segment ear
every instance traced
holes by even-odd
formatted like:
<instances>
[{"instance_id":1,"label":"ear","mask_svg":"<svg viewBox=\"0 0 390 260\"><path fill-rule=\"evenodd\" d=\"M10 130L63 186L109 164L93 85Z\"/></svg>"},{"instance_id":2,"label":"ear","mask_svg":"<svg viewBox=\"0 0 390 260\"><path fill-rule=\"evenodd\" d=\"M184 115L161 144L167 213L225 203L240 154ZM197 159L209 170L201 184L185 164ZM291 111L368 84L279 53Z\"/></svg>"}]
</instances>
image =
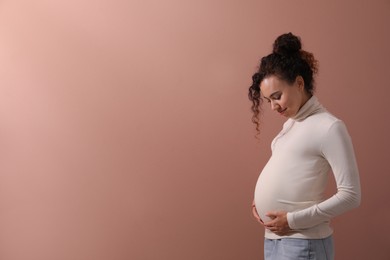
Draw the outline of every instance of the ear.
<instances>
[{"instance_id":1,"label":"ear","mask_svg":"<svg viewBox=\"0 0 390 260\"><path fill-rule=\"evenodd\" d=\"M297 76L295 81L299 89L303 91L304 89L305 91L305 85L304 80L302 76L299 75Z\"/></svg>"}]
</instances>

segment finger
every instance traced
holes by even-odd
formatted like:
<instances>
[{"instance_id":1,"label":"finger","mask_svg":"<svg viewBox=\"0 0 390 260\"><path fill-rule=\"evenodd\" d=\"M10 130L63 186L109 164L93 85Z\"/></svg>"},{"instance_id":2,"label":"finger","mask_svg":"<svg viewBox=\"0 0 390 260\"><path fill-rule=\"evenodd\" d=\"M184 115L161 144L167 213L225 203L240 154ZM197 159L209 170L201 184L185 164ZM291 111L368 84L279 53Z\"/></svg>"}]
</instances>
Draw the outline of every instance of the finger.
<instances>
[{"instance_id":1,"label":"finger","mask_svg":"<svg viewBox=\"0 0 390 260\"><path fill-rule=\"evenodd\" d=\"M264 223L262 219L260 217L255 206L253 204L252 211L252 212L257 221L264 225Z\"/></svg>"},{"instance_id":2,"label":"finger","mask_svg":"<svg viewBox=\"0 0 390 260\"><path fill-rule=\"evenodd\" d=\"M266 222L265 221L265 225L270 226L274 224L275 222L275 220L273 219L271 220L270 220Z\"/></svg>"},{"instance_id":3,"label":"finger","mask_svg":"<svg viewBox=\"0 0 390 260\"><path fill-rule=\"evenodd\" d=\"M254 209L252 209L252 214L254 217L254 218L258 220L260 218L256 210Z\"/></svg>"},{"instance_id":4,"label":"finger","mask_svg":"<svg viewBox=\"0 0 390 260\"><path fill-rule=\"evenodd\" d=\"M273 211L269 212L268 213L267 211L266 216L272 219L276 218L278 214L277 213L279 212Z\"/></svg>"},{"instance_id":5,"label":"finger","mask_svg":"<svg viewBox=\"0 0 390 260\"><path fill-rule=\"evenodd\" d=\"M272 227L268 227L266 228L272 232L276 233L279 232L278 228L274 226L270 226Z\"/></svg>"},{"instance_id":6,"label":"finger","mask_svg":"<svg viewBox=\"0 0 390 260\"><path fill-rule=\"evenodd\" d=\"M255 216L254 212L252 216L255 218L256 221L263 225L264 225L264 224L260 217L256 215Z\"/></svg>"},{"instance_id":7,"label":"finger","mask_svg":"<svg viewBox=\"0 0 390 260\"><path fill-rule=\"evenodd\" d=\"M276 222L275 221L271 221L263 224L265 225L263 226L267 227L272 228L270 227L275 227Z\"/></svg>"}]
</instances>

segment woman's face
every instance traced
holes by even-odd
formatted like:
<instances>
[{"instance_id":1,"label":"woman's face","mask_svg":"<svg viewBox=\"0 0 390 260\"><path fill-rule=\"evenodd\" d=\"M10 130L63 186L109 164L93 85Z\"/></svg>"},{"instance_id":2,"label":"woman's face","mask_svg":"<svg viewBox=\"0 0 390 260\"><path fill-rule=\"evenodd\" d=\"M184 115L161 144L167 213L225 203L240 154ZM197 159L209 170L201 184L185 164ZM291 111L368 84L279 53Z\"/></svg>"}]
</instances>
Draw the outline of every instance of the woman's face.
<instances>
[{"instance_id":1,"label":"woman's face","mask_svg":"<svg viewBox=\"0 0 390 260\"><path fill-rule=\"evenodd\" d=\"M290 84L274 75L270 75L272 76L267 77L262 81L260 86L261 92L265 100L270 103L271 109L286 117L290 118L295 116L299 110L303 105L311 96L305 91L303 78L300 76L298 76L293 84Z\"/></svg>"}]
</instances>

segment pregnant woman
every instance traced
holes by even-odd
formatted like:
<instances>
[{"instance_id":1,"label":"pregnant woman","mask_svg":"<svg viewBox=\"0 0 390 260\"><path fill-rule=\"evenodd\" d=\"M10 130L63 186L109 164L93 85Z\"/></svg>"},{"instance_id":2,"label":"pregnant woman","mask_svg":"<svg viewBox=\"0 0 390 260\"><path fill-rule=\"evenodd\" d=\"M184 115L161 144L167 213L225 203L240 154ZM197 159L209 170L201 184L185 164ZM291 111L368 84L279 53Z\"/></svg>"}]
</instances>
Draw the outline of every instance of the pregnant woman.
<instances>
[{"instance_id":1,"label":"pregnant woman","mask_svg":"<svg viewBox=\"0 0 390 260\"><path fill-rule=\"evenodd\" d=\"M249 98L252 102L253 120L258 132L260 128L259 116L262 102L266 100L275 112L287 118L280 133L274 139L271 145L272 155L262 171L256 184L253 211L254 216L265 228L264 255L266 260L303 259L334 259L334 249L332 235L333 231L329 225L332 218L358 206L361 198L359 175L351 139L343 122L325 109L313 94L314 86L313 76L317 71L317 62L312 54L301 49L301 38L289 33L280 36L275 40L272 53L262 58L258 70L252 77L253 83L249 90ZM329 198L323 198L327 182L327 175L332 170L337 186L337 192Z\"/></svg>"}]
</instances>

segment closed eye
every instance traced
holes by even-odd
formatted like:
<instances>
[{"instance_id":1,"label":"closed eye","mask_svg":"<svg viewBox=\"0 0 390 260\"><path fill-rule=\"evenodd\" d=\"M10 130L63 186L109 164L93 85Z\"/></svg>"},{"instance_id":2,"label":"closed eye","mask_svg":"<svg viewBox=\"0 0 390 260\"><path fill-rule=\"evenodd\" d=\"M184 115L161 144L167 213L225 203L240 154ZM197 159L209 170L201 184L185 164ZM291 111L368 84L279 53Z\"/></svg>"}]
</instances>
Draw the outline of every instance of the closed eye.
<instances>
[{"instance_id":1,"label":"closed eye","mask_svg":"<svg viewBox=\"0 0 390 260\"><path fill-rule=\"evenodd\" d=\"M281 99L281 95L277 95L276 97L275 95L270 98L273 100L280 100ZM268 104L269 103L272 101L270 99L266 98L265 98Z\"/></svg>"},{"instance_id":2,"label":"closed eye","mask_svg":"<svg viewBox=\"0 0 390 260\"><path fill-rule=\"evenodd\" d=\"M282 92L280 91L276 91L270 95L269 98L268 98L264 96L264 98L268 101L266 102L270 103L272 98L272 100L280 100L282 95Z\"/></svg>"},{"instance_id":3,"label":"closed eye","mask_svg":"<svg viewBox=\"0 0 390 260\"><path fill-rule=\"evenodd\" d=\"M270 95L270 98L274 100L280 100L280 99L282 95L281 91L278 91Z\"/></svg>"}]
</instances>

